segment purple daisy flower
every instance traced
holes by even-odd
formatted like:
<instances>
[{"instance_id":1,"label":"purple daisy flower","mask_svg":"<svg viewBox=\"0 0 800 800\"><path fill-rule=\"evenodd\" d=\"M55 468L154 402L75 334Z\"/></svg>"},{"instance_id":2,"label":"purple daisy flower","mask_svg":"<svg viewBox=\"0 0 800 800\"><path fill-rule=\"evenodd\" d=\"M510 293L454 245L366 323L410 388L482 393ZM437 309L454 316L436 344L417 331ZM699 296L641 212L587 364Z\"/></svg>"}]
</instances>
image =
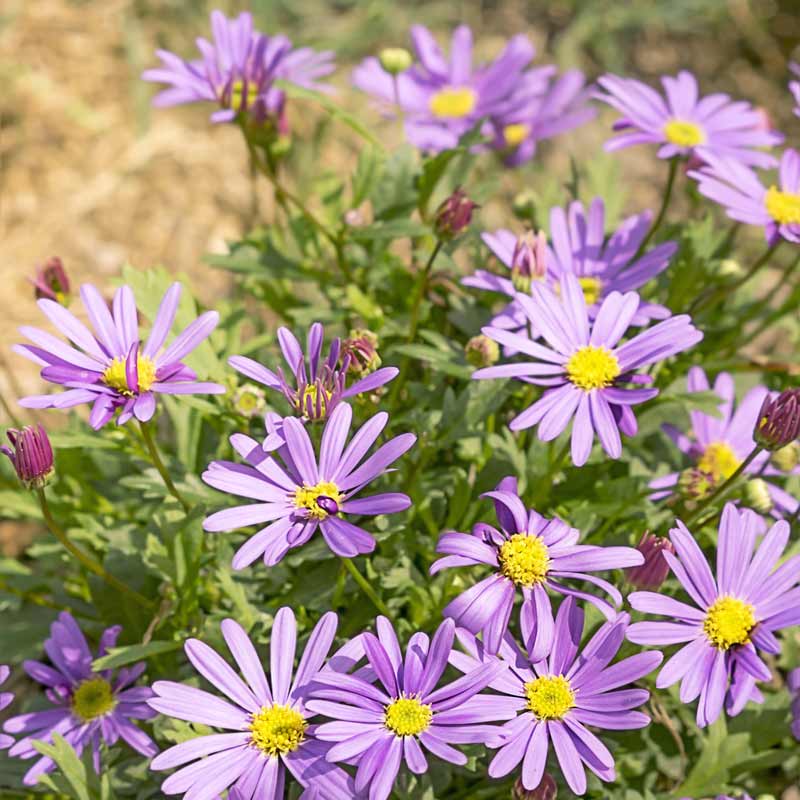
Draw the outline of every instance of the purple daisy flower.
<instances>
[{"instance_id":1,"label":"purple daisy flower","mask_svg":"<svg viewBox=\"0 0 800 800\"><path fill-rule=\"evenodd\" d=\"M777 182L771 182L767 188L756 173L745 165L734 160L712 157L706 159L706 167L688 172L689 176L698 180L698 191L722 206L730 218L750 225L763 226L768 243L773 245L783 239L800 244L800 152L790 148L785 150L781 158Z\"/></svg>"},{"instance_id":2,"label":"purple daisy flower","mask_svg":"<svg viewBox=\"0 0 800 800\"><path fill-rule=\"evenodd\" d=\"M571 596L562 602L558 611L552 647L546 659L536 661L523 653L508 633L503 639L498 658L485 652L482 643L466 631L458 630L458 637L468 654L452 651L451 664L469 675L480 665L499 661L508 667L493 679L488 687L503 695L482 695L469 702L475 716L483 712L483 722L510 720L487 739L488 746L499 750L489 765L488 774L495 779L505 776L522 762L521 779L525 789L534 790L541 782L551 743L565 779L575 794L583 795L587 787L585 766L607 783L616 780L614 759L607 747L587 726L610 730L628 730L646 727L650 721L648 715L632 709L648 701L649 691L636 688L621 688L642 678L658 666L662 658L659 652L638 653L609 666L623 642L630 617L625 613L603 624L581 651L580 644L584 626L584 613Z\"/></svg>"},{"instance_id":3,"label":"purple daisy flower","mask_svg":"<svg viewBox=\"0 0 800 800\"><path fill-rule=\"evenodd\" d=\"M152 686L156 696L148 702L154 710L171 717L227 731L193 738L169 748L151 761L151 769L162 770L181 767L160 786L164 795L182 794L193 800L211 800L233 785L242 800L279 800L283 798L287 770L302 787L313 783L323 800L339 800L354 796L351 779L344 771L328 763L325 758L330 746L317 736L318 726L308 723L312 716L304 699L308 683L323 666L336 633L337 617L332 611L322 616L310 636L295 672L294 666L297 638L295 615L289 607L282 607L274 617L270 645L270 677L269 682L255 648L244 629L231 618L221 622L222 635L242 677L214 650L196 638L185 641L185 653L197 672L228 699L223 699L201 689L170 681L158 681ZM324 670L332 671L330 663L347 670L363 656L359 640L338 651Z\"/></svg>"},{"instance_id":4,"label":"purple daisy flower","mask_svg":"<svg viewBox=\"0 0 800 800\"><path fill-rule=\"evenodd\" d=\"M681 71L676 77L662 76L666 98L641 81L609 75L599 78L598 83L603 90L594 96L618 110L624 116L614 124L614 130L623 132L606 142L605 149L611 151L638 144L659 144L658 157L664 159L694 155L706 163L710 157L723 157L764 168L775 166L776 158L756 148L769 147L783 142L782 134L764 129L763 115L748 103L739 101L733 102L726 94L713 94L700 98L696 78L689 71Z\"/></svg>"},{"instance_id":5,"label":"purple daisy flower","mask_svg":"<svg viewBox=\"0 0 800 800\"><path fill-rule=\"evenodd\" d=\"M51 637L44 642L44 649L53 666L34 661L24 661L24 669L31 678L46 687L45 695L56 708L50 710L21 714L6 721L2 729L8 734L25 734L9 751L10 756L28 759L40 756L33 743L37 740L52 743L53 734L60 734L80 755L87 746L91 749L95 770L101 772L100 746L114 746L120 738L142 755L151 757L158 752L156 744L130 720L151 720L156 714L146 705L153 692L147 687L130 686L146 671L144 662L120 670L115 678L111 669L95 673L92 668L93 656L82 631L69 613L63 611L51 627ZM36 784L39 776L54 769L55 765L49 757L40 757L24 776L23 783L28 786ZM116 643L121 627L115 626L105 630L100 640L97 657L105 655Z\"/></svg>"},{"instance_id":6,"label":"purple daisy flower","mask_svg":"<svg viewBox=\"0 0 800 800\"><path fill-rule=\"evenodd\" d=\"M385 107L399 106L404 116L406 136L411 143L422 150L436 152L456 147L461 137L481 120L494 113L528 77L524 71L533 58L536 51L526 36L520 35L512 37L501 54L491 63L474 66L472 60L472 31L465 25L458 26L453 33L449 61L444 55L429 30L420 24L411 28L411 38L418 63L395 76L385 70L377 58L367 58L354 70L352 79L355 86L374 97Z\"/></svg>"},{"instance_id":7,"label":"purple daisy flower","mask_svg":"<svg viewBox=\"0 0 800 800\"><path fill-rule=\"evenodd\" d=\"M251 537L239 548L232 562L234 569L243 569L262 555L265 564L271 566L279 562L290 549L305 544L318 529L332 551L343 558L371 552L376 544L372 536L346 519L347 515L380 515L403 511L411 505L410 497L401 493L384 493L361 498L356 496L415 443L416 435L401 434L384 443L366 461L361 461L387 424L388 414L380 411L359 429L345 448L352 421L352 410L347 403L340 403L330 416L323 431L318 460L308 434L301 422L294 418L283 419L279 434L272 434L263 445L243 434L234 434L230 440L235 450L248 462L248 466L226 461L213 461L201 477L205 482L218 490L253 499L257 502L216 512L204 520L205 531L218 532L268 522L267 526ZM274 438L280 442L275 451L283 462L282 466L264 449Z\"/></svg>"},{"instance_id":8,"label":"purple daisy flower","mask_svg":"<svg viewBox=\"0 0 800 800\"><path fill-rule=\"evenodd\" d=\"M792 717L791 731L795 738L800 741L800 666L791 671L787 678L787 687L792 697L791 709Z\"/></svg>"},{"instance_id":9,"label":"purple daisy flower","mask_svg":"<svg viewBox=\"0 0 800 800\"><path fill-rule=\"evenodd\" d=\"M282 35L268 36L254 30L252 14L243 11L237 18L227 19L222 12L215 10L211 14L212 43L203 38L196 40L201 58L187 62L169 51L158 50L157 54L162 63L161 67L147 70L141 75L144 80L169 85L153 100L154 106L165 107L204 101L218 104L222 108L211 115L212 122L231 122L240 114L246 114L258 123L273 117L282 126L286 94L274 85L276 79L282 79L306 88L325 89L317 80L328 75L335 69L332 52L316 52L308 48L293 49L290 39Z\"/></svg>"},{"instance_id":10,"label":"purple daisy flower","mask_svg":"<svg viewBox=\"0 0 800 800\"><path fill-rule=\"evenodd\" d=\"M565 585L562 580L585 581L596 585L610 596L618 608L622 603L622 596L610 583L586 573L642 565L645 557L637 550L629 547L602 547L577 544L581 533L559 518L548 520L532 509L526 510L517 492L517 479L509 477L502 480L494 491L481 495L493 499L500 529L484 523L476 523L471 534L452 531L445 532L437 542L436 552L446 555L433 563L430 569L432 575L447 568L485 564L495 569L493 574L474 585L448 604L443 613L457 624L475 634L482 632L484 645L488 653L496 653L507 630L517 591L521 589L523 599L521 620L532 624L523 632L533 661L542 660L551 650L554 633L554 621L548 590L591 602L609 619L616 618L616 609L609 603L591 594Z\"/></svg>"},{"instance_id":11,"label":"purple daisy flower","mask_svg":"<svg viewBox=\"0 0 800 800\"><path fill-rule=\"evenodd\" d=\"M68 408L85 403L93 403L89 419L93 428L100 429L120 410L117 425L123 425L134 416L143 423L153 417L156 406L155 394L221 394L226 388L216 383L198 382L196 373L181 361L211 334L220 317L216 311L205 312L181 332L166 349L161 350L174 322L181 290L180 283L174 283L166 293L160 305L147 341L143 346L140 339L138 313L133 293L129 286L122 286L115 294L111 310L96 288L85 283L79 292L95 334L59 303L42 298L37 304L51 322L75 347L38 328L24 326L19 329L33 344L14 345L14 351L43 366L41 376L47 381L65 387L66 391L59 394L30 396L21 400L20 405L30 408Z\"/></svg>"},{"instance_id":12,"label":"purple daisy flower","mask_svg":"<svg viewBox=\"0 0 800 800\"><path fill-rule=\"evenodd\" d=\"M769 393L765 386L752 387L735 408L735 386L732 375L722 371L715 380L713 389L720 397L722 401L719 407L720 416L716 417L697 411L690 412L691 430L688 435L671 425L664 425L665 431L681 451L691 459L695 469L699 471L709 490L730 477L755 447L753 435L763 401ZM780 469L771 453L763 451L745 468L745 474L753 476L757 488L763 487L767 493L767 505L755 509L764 513L769 512L776 516L793 513L799 504L790 494L774 483L774 479L791 474L800 474L800 466L795 465L786 470ZM681 473L673 472L651 481L650 485L655 491L650 499L659 500L671 496L681 478ZM703 368L695 366L689 370L687 384L689 393L709 391L710 385Z\"/></svg>"},{"instance_id":13,"label":"purple daisy flower","mask_svg":"<svg viewBox=\"0 0 800 800\"><path fill-rule=\"evenodd\" d=\"M583 290L576 276L565 272L560 279L560 295L540 282L531 285L531 296L518 292L516 299L531 322L537 326L549 347L534 342L528 336L492 327L482 329L485 336L537 360L521 363L509 363L477 370L472 377L479 379L515 377L527 382L550 387L539 400L512 420L510 427L514 431L538 425L538 437L546 442L559 436L573 418L571 449L573 463L579 467L588 460L595 432L609 457L618 458L621 454L620 430L631 437L638 427L630 407L656 397L658 388L633 388L652 380L648 375L636 374L636 370L687 349L702 339L703 334L693 326L688 315L672 316L617 347L641 303L638 293L612 292L603 299L594 321L590 321Z\"/></svg>"},{"instance_id":14,"label":"purple daisy flower","mask_svg":"<svg viewBox=\"0 0 800 800\"><path fill-rule=\"evenodd\" d=\"M791 92L794 98L795 104L794 113L796 116L800 116L800 81L796 80L792 80L788 85ZM790 62L789 67L791 72L800 79L800 64L794 62Z\"/></svg>"},{"instance_id":15,"label":"purple daisy flower","mask_svg":"<svg viewBox=\"0 0 800 800\"><path fill-rule=\"evenodd\" d=\"M428 764L423 748L439 759L458 765L467 764L466 756L450 745L483 742L487 733L469 707L473 699L504 667L500 663L480 664L465 677L436 688L447 666L453 643L455 626L450 619L442 623L430 641L426 634L419 632L412 636L404 656L390 621L384 617L377 617L377 636L367 632L361 637L368 662L378 679L379 686L360 677L328 672L319 673L310 687L308 709L337 721L319 724L316 737L333 744L327 755L329 761L358 761L354 787L358 793L369 787L369 800L385 800L391 793L403 761L414 774L426 773Z\"/></svg>"},{"instance_id":16,"label":"purple daisy flower","mask_svg":"<svg viewBox=\"0 0 800 800\"><path fill-rule=\"evenodd\" d=\"M327 418L341 401L376 389L392 380L400 371L394 367L379 368L346 388L346 379L353 360L351 352L343 352L339 337L333 339L327 358L321 359L324 335L323 326L317 322L309 328L307 336L307 357L295 336L285 326L278 329L277 336L284 358L289 368L289 380L280 367L274 372L250 358L242 356L232 356L227 363L243 375L283 394L297 415L312 420L322 420Z\"/></svg>"},{"instance_id":17,"label":"purple daisy flower","mask_svg":"<svg viewBox=\"0 0 800 800\"><path fill-rule=\"evenodd\" d=\"M669 533L677 555L663 552L672 570L698 608L666 596L650 592L634 592L627 597L632 607L642 612L668 616L670 622L638 622L630 626L627 638L634 643L661 646L680 644L685 645L666 662L657 679L657 686L662 689L681 680L680 700L687 704L699 697L696 719L700 727L713 723L725 709L731 717L741 712L748 701L763 702L755 681L771 680L771 671L758 654L758 649L774 655L780 652L780 645L773 632L780 628L800 624L800 555L793 556L776 568L789 539L790 527L785 521L776 522L765 535L754 556L753 550L760 527L757 515L749 510L740 511L729 502L723 510L718 536L716 581L705 557L692 535L680 521Z\"/></svg>"},{"instance_id":18,"label":"purple daisy flower","mask_svg":"<svg viewBox=\"0 0 800 800\"><path fill-rule=\"evenodd\" d=\"M0 711L6 708L14 701L14 694L10 692L2 692L0 695ZM2 734L0 734L0 749L6 749L12 746L15 741L13 737ZM0 665L0 685L4 684L10 674L10 668L5 665Z\"/></svg>"}]
</instances>

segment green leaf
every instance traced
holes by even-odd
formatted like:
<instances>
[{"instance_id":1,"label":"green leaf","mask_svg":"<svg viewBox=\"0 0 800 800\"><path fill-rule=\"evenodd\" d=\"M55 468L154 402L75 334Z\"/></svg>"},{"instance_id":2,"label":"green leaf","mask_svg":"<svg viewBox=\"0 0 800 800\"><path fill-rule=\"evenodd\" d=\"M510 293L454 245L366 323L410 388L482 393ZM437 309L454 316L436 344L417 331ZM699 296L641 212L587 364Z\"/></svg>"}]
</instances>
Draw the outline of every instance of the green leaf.
<instances>
[{"instance_id":1,"label":"green leaf","mask_svg":"<svg viewBox=\"0 0 800 800\"><path fill-rule=\"evenodd\" d=\"M75 751L64 739L61 735L54 733L52 745L36 739L32 742L37 751L53 760L66 780L70 794L75 800L101 800L99 789L99 781L91 764L81 760ZM57 790L62 790L66 787L58 785L58 781L49 780L49 776L44 776L42 782ZM91 748L86 748L87 760L91 760Z\"/></svg>"},{"instance_id":2,"label":"green leaf","mask_svg":"<svg viewBox=\"0 0 800 800\"><path fill-rule=\"evenodd\" d=\"M369 146L362 149L359 155L356 170L352 179L352 192L351 205L356 207L362 204L372 192L381 176L384 159L384 153L376 147Z\"/></svg>"},{"instance_id":3,"label":"green leaf","mask_svg":"<svg viewBox=\"0 0 800 800\"><path fill-rule=\"evenodd\" d=\"M144 644L138 644L127 646L109 648L107 654L94 660L92 667L95 671L118 668L136 662L141 661L153 656L174 651L182 646L181 642L173 641L163 641L155 640Z\"/></svg>"}]
</instances>

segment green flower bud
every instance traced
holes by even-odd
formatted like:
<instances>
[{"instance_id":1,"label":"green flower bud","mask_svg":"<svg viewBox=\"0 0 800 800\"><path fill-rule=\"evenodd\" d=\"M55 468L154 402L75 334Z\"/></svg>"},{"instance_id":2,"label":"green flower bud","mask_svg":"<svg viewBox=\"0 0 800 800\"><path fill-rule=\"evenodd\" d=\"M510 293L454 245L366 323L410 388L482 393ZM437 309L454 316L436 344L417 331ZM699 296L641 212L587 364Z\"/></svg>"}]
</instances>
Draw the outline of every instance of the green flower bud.
<instances>
[{"instance_id":1,"label":"green flower bud","mask_svg":"<svg viewBox=\"0 0 800 800\"><path fill-rule=\"evenodd\" d=\"M766 482L759 478L755 478L748 481L745 486L745 503L752 509L761 514L767 514L772 510L773 502L768 490Z\"/></svg>"},{"instance_id":2,"label":"green flower bud","mask_svg":"<svg viewBox=\"0 0 800 800\"><path fill-rule=\"evenodd\" d=\"M265 392L260 388L254 384L246 383L237 389L232 398L232 403L236 412L249 419L263 412L266 407L266 399Z\"/></svg>"},{"instance_id":3,"label":"green flower bud","mask_svg":"<svg viewBox=\"0 0 800 800\"><path fill-rule=\"evenodd\" d=\"M800 446L797 442L793 442L779 449L772 453L771 457L771 461L774 466L784 472L789 472L796 468L800 462Z\"/></svg>"},{"instance_id":4,"label":"green flower bud","mask_svg":"<svg viewBox=\"0 0 800 800\"><path fill-rule=\"evenodd\" d=\"M388 73L392 75L397 75L411 67L413 60L411 53L407 50L403 48L392 47L381 50L378 57L382 68Z\"/></svg>"},{"instance_id":5,"label":"green flower bud","mask_svg":"<svg viewBox=\"0 0 800 800\"><path fill-rule=\"evenodd\" d=\"M468 341L465 350L465 355L467 362L473 366L480 368L490 366L499 360L500 353L498 344L493 340L482 334L473 337Z\"/></svg>"}]
</instances>

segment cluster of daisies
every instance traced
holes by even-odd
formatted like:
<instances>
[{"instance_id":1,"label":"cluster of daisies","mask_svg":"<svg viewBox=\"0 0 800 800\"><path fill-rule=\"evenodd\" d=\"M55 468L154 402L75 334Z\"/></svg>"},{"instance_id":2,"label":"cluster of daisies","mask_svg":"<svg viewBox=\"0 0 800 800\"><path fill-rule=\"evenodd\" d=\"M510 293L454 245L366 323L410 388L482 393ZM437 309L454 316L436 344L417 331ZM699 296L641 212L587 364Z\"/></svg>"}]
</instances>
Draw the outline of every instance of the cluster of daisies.
<instances>
[{"instance_id":1,"label":"cluster of daisies","mask_svg":"<svg viewBox=\"0 0 800 800\"><path fill-rule=\"evenodd\" d=\"M758 385L736 403L733 378L720 372L712 388L720 397L719 416L691 412L692 431L666 430L686 460L682 470L651 480L653 501L692 488L699 499L741 470L749 477L747 505L725 504L719 526L715 563L710 565L691 530L678 520L667 541L644 540L639 548L582 545L580 530L525 506L512 476L484 496L494 504L496 520L440 535L430 573L463 568L481 578L443 608L444 621L432 636L416 631L403 649L389 618L333 649L338 620L331 611L319 619L298 659L295 613L283 607L273 617L268 661L260 656L244 628L229 618L219 630L234 664L199 639L185 641L186 658L214 692L167 680L140 686L144 663L115 672L92 667L115 644L120 628L107 629L95 657L69 613L61 613L43 647L51 663L24 662L26 674L45 687L51 709L11 717L0 742L13 756L36 760L23 779L28 786L56 765L33 745L58 733L80 754L88 748L99 772L103 748L122 740L151 760L153 770L172 770L161 792L196 800L283 798L288 773L310 799L389 798L402 768L421 775L432 759L466 765L463 745L482 745L493 753L487 772L493 779L515 773L526 791L553 780L544 771L551 753L574 794L587 791L587 770L608 783L615 780L614 756L594 730L645 728L650 718L639 709L650 695L639 683L663 663L661 648L681 645L662 665L655 686L679 684L680 701L695 704L700 727L764 700L757 683L773 679L768 660L781 650L776 632L800 624L800 555L784 559L797 502L780 484L800 469L797 443L750 458L769 391ZM535 50L525 36L515 36L492 63L473 64L471 30L457 27L447 58L425 27L412 28L413 53L391 49L357 67L352 81L389 111L401 114L409 141L428 153L454 148L473 130L512 165L532 158L538 142L592 118L592 96L621 112L609 149L657 143L659 158L686 162L700 192L723 205L735 220L764 227L769 242L800 242L800 158L792 149L783 153L777 183L765 185L755 172L779 163L766 149L782 142L758 110L720 94L702 98L690 73L663 79L665 96L637 81L605 75L592 90L580 73L530 66ZM505 271L478 270L463 284L505 297L506 304L482 331L503 350L504 363L484 365L475 379L515 379L545 388L540 397L511 421L512 431L536 426L540 440L553 441L571 425L571 460L578 468L588 461L596 437L608 457L620 458L624 436L638 432L633 407L654 399L653 368L703 338L689 316L644 299L637 291L667 268L678 246L668 241L649 248L653 222L648 212L629 217L607 236L603 199L551 209L549 234L500 229L482 237ZM276 334L286 364L272 369L242 355L230 358L255 406L266 387L281 397L287 413L266 412L263 438L236 432L229 441L240 460L211 462L201 477L210 487L248 501L210 514L202 525L210 533L257 527L234 554L233 569L244 570L260 559L270 568L318 533L334 555L347 559L373 552L377 541L357 520L405 511L412 501L403 492L366 493L417 441L410 432L383 439L389 415L380 410L353 432L353 399L382 391L399 370L380 366L373 335L364 330L325 346L323 326L315 322L302 343L285 327ZM90 328L64 307L64 271L36 279L40 309L67 341L32 326L21 329L29 342L15 349L42 366L41 376L65 391L23 399L28 408L68 408L89 402L92 427L152 419L158 394L224 393L185 362L218 325L215 311L199 315L168 343L179 309L181 285L168 288L144 341L132 289L121 286L109 304L92 285L79 290ZM293 48L288 38L257 33L249 13L232 20L212 13L213 43L199 38L200 59L190 62L160 51L161 66L143 77L170 86L155 99L159 106L206 100L219 106L212 118L287 131L285 84L324 90L319 80L333 71L332 54ZM161 752L137 723L161 714L213 729ZM632 621L607 573L623 569L637 590L626 598L637 612L668 619ZM800 669L787 676L795 717L792 730L800 739ZM605 620L584 644L584 602L596 608ZM712 390L706 374L695 366L688 374L688 392ZM679 597L656 592L670 570L682 589ZM617 660L624 641L653 648ZM14 701L3 692L0 709ZM800 103L800 83L790 85Z\"/></svg>"}]
</instances>

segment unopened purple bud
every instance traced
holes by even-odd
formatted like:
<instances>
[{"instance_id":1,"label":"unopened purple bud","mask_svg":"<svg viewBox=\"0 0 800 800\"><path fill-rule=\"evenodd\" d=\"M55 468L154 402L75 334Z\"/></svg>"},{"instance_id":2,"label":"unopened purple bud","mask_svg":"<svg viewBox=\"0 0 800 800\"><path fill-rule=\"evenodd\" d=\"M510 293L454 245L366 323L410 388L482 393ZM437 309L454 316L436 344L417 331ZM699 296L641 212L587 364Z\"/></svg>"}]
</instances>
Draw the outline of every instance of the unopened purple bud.
<instances>
[{"instance_id":1,"label":"unopened purple bud","mask_svg":"<svg viewBox=\"0 0 800 800\"><path fill-rule=\"evenodd\" d=\"M43 266L37 267L36 279L29 279L35 288L35 295L37 299L47 298L66 306L69 302L70 284L61 259L57 257L51 257Z\"/></svg>"},{"instance_id":2,"label":"unopened purple bud","mask_svg":"<svg viewBox=\"0 0 800 800\"><path fill-rule=\"evenodd\" d=\"M542 230L534 235L533 231L528 231L517 239L513 253L511 266L512 274L512 281L517 290L529 293L532 280L539 280L545 277L547 248L546 236Z\"/></svg>"},{"instance_id":3,"label":"unopened purple bud","mask_svg":"<svg viewBox=\"0 0 800 800\"><path fill-rule=\"evenodd\" d=\"M22 484L29 489L42 489L53 475L54 457L52 447L46 432L40 424L35 427L27 426L21 430L13 429L7 430L7 435L12 445L13 449L6 446L0 446L0 450L9 457Z\"/></svg>"},{"instance_id":4,"label":"unopened purple bud","mask_svg":"<svg viewBox=\"0 0 800 800\"><path fill-rule=\"evenodd\" d=\"M328 514L337 514L339 511L339 505L332 497L321 495L316 498L316 504L324 511Z\"/></svg>"},{"instance_id":5,"label":"unopened purple bud","mask_svg":"<svg viewBox=\"0 0 800 800\"><path fill-rule=\"evenodd\" d=\"M440 240L451 240L470 225L473 211L478 205L471 201L463 190L459 187L440 205L436 212L434 226L435 233Z\"/></svg>"},{"instance_id":6,"label":"unopened purple bud","mask_svg":"<svg viewBox=\"0 0 800 800\"><path fill-rule=\"evenodd\" d=\"M629 583L639 589L653 590L660 587L668 575L670 570L669 565L663 555L664 551L674 553L674 547L669 539L645 533L636 548L643 556L645 560L643 564L626 570L626 576Z\"/></svg>"},{"instance_id":7,"label":"unopened purple bud","mask_svg":"<svg viewBox=\"0 0 800 800\"><path fill-rule=\"evenodd\" d=\"M769 397L765 398L758 416L753 435L754 441L763 448L770 451L778 450L794 442L800 434L800 389L786 389L773 398Z\"/></svg>"},{"instance_id":8,"label":"unopened purple bud","mask_svg":"<svg viewBox=\"0 0 800 800\"><path fill-rule=\"evenodd\" d=\"M521 777L517 779L512 789L512 800L556 800L557 796L557 785L554 779L548 772L544 772L540 783L535 789L527 789L523 784Z\"/></svg>"}]
</instances>

